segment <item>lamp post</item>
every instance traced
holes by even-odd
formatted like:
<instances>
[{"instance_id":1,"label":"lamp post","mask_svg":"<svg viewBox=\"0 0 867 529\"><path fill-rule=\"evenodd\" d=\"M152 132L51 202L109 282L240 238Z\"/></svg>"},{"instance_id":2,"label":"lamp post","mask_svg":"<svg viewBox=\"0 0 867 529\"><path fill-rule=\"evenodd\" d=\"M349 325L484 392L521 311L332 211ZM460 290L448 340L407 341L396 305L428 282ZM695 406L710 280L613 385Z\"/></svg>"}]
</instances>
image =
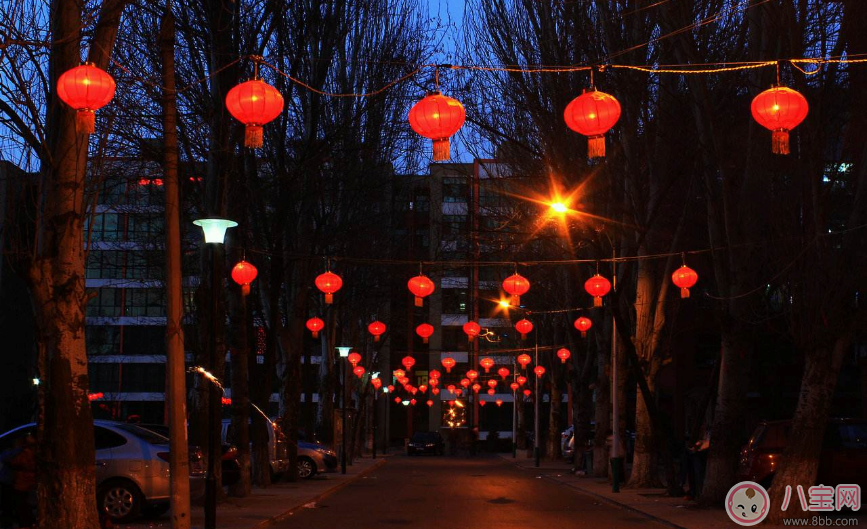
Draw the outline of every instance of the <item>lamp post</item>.
<instances>
[{"instance_id":1,"label":"lamp post","mask_svg":"<svg viewBox=\"0 0 867 529\"><path fill-rule=\"evenodd\" d=\"M346 457L346 393L345 364L352 348L348 346L338 346L337 349L341 359L340 363L341 377L341 396L340 400L342 412L341 433L342 438L341 445L341 473L346 475L346 468L347 464Z\"/></svg>"},{"instance_id":2,"label":"lamp post","mask_svg":"<svg viewBox=\"0 0 867 529\"><path fill-rule=\"evenodd\" d=\"M513 459L517 459L517 389L513 389L513 402L512 425L512 447ZM516 381L517 366L515 361L513 358L513 381Z\"/></svg>"},{"instance_id":3,"label":"lamp post","mask_svg":"<svg viewBox=\"0 0 867 529\"><path fill-rule=\"evenodd\" d=\"M220 427L221 397L212 385L208 392L208 469L206 481L205 509L205 529L216 529L216 508L217 486L216 475L218 462L220 458L219 450L220 444ZM218 297L221 279L219 273L220 265L217 261L217 255L215 247L211 246L212 269L211 273L212 285L211 299L212 303L210 342L210 349L209 353L211 366L216 365L218 357L216 338L218 322ZM219 218L207 218L195 220L193 224L202 228L205 243L210 245L223 244L227 228L237 227L237 222Z\"/></svg>"},{"instance_id":4,"label":"lamp post","mask_svg":"<svg viewBox=\"0 0 867 529\"><path fill-rule=\"evenodd\" d=\"M534 407L534 450L535 468L540 466L540 443L539 439L540 435L540 420L539 416L540 412L540 406L539 402L541 394L540 391L541 376L536 376ZM538 332L535 336L535 365L539 366Z\"/></svg>"}]
</instances>

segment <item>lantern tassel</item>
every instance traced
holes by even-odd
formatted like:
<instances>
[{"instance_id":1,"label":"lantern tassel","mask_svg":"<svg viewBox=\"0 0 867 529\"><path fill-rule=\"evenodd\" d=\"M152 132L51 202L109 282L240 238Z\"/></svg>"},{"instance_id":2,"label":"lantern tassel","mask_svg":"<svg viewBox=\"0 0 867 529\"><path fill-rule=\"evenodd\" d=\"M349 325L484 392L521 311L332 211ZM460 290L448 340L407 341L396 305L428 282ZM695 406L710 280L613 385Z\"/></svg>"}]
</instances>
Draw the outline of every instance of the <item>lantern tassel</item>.
<instances>
[{"instance_id":1,"label":"lantern tassel","mask_svg":"<svg viewBox=\"0 0 867 529\"><path fill-rule=\"evenodd\" d=\"M516 307L520 307L520 296L518 295L513 295L510 302L512 306Z\"/></svg>"},{"instance_id":2,"label":"lantern tassel","mask_svg":"<svg viewBox=\"0 0 867 529\"><path fill-rule=\"evenodd\" d=\"M414 305L417 307L422 307L423 305L423 299L420 297L416 296L414 299Z\"/></svg>"},{"instance_id":3,"label":"lantern tassel","mask_svg":"<svg viewBox=\"0 0 867 529\"><path fill-rule=\"evenodd\" d=\"M319 337L319 331L312 331L312 337L315 339Z\"/></svg>"},{"instance_id":4,"label":"lantern tassel","mask_svg":"<svg viewBox=\"0 0 867 529\"><path fill-rule=\"evenodd\" d=\"M582 338L586 338L586 331L581 331L581 336Z\"/></svg>"},{"instance_id":5,"label":"lantern tassel","mask_svg":"<svg viewBox=\"0 0 867 529\"><path fill-rule=\"evenodd\" d=\"M772 152L775 154L786 155L790 154L789 139L789 132L783 128L772 132Z\"/></svg>"},{"instance_id":6,"label":"lantern tassel","mask_svg":"<svg viewBox=\"0 0 867 529\"><path fill-rule=\"evenodd\" d=\"M602 298L601 296L597 296L595 297L594 298L594 307L602 307L603 305Z\"/></svg>"},{"instance_id":7,"label":"lantern tassel","mask_svg":"<svg viewBox=\"0 0 867 529\"><path fill-rule=\"evenodd\" d=\"M91 134L95 132L95 112L87 109L81 109L76 112L75 125L76 132L80 134Z\"/></svg>"},{"instance_id":8,"label":"lantern tassel","mask_svg":"<svg viewBox=\"0 0 867 529\"><path fill-rule=\"evenodd\" d=\"M380 337L377 335L375 335L374 338L374 342L378 342L380 341Z\"/></svg>"},{"instance_id":9,"label":"lantern tassel","mask_svg":"<svg viewBox=\"0 0 867 529\"><path fill-rule=\"evenodd\" d=\"M689 298L690 296L690 292L688 288L681 288L681 298L684 299Z\"/></svg>"},{"instance_id":10,"label":"lantern tassel","mask_svg":"<svg viewBox=\"0 0 867 529\"><path fill-rule=\"evenodd\" d=\"M449 138L433 140L433 161L445 161L450 159L450 142Z\"/></svg>"},{"instance_id":11,"label":"lantern tassel","mask_svg":"<svg viewBox=\"0 0 867 529\"><path fill-rule=\"evenodd\" d=\"M428 344L429 342L428 338L427 337L423 338L423 344ZM448 372L450 372L449 370Z\"/></svg>"},{"instance_id":12,"label":"lantern tassel","mask_svg":"<svg viewBox=\"0 0 867 529\"><path fill-rule=\"evenodd\" d=\"M525 333L521 333L521 340L526 340L526 335Z\"/></svg>"},{"instance_id":13,"label":"lantern tassel","mask_svg":"<svg viewBox=\"0 0 867 529\"><path fill-rule=\"evenodd\" d=\"M245 133L244 146L250 148L261 148L263 145L263 127L259 125L254 125L250 124L245 126Z\"/></svg>"},{"instance_id":14,"label":"lantern tassel","mask_svg":"<svg viewBox=\"0 0 867 529\"><path fill-rule=\"evenodd\" d=\"M468 342L473 342L474 340L474 336L472 335L468 335Z\"/></svg>"},{"instance_id":15,"label":"lantern tassel","mask_svg":"<svg viewBox=\"0 0 867 529\"><path fill-rule=\"evenodd\" d=\"M331 293L326 293L324 297L325 297L325 302L327 305L331 305L333 302L333 294Z\"/></svg>"},{"instance_id":16,"label":"lantern tassel","mask_svg":"<svg viewBox=\"0 0 867 529\"><path fill-rule=\"evenodd\" d=\"M245 284L243 284L241 290L242 296L248 296L250 293L251 287L249 283Z\"/></svg>"},{"instance_id":17,"label":"lantern tassel","mask_svg":"<svg viewBox=\"0 0 867 529\"><path fill-rule=\"evenodd\" d=\"M592 159L605 157L606 151L605 139L604 135L599 135L597 136L592 136L588 138L588 158Z\"/></svg>"}]
</instances>

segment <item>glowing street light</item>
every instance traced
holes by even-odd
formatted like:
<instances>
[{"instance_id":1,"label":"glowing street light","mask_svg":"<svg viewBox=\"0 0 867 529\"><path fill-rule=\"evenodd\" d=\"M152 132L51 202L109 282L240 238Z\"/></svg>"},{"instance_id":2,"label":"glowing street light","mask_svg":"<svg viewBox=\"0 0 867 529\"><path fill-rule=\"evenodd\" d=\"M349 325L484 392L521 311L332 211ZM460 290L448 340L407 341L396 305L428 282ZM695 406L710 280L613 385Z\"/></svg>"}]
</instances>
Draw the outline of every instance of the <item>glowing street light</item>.
<instances>
[{"instance_id":1,"label":"glowing street light","mask_svg":"<svg viewBox=\"0 0 867 529\"><path fill-rule=\"evenodd\" d=\"M337 346L336 348L338 351L340 357L343 358L348 358L349 355L352 349L352 347L346 346Z\"/></svg>"},{"instance_id":2,"label":"glowing street light","mask_svg":"<svg viewBox=\"0 0 867 529\"><path fill-rule=\"evenodd\" d=\"M231 220L219 218L204 218L204 219L193 220L193 224L202 228L204 236L205 243L223 244L226 232L228 228L238 227L238 223Z\"/></svg>"},{"instance_id":3,"label":"glowing street light","mask_svg":"<svg viewBox=\"0 0 867 529\"><path fill-rule=\"evenodd\" d=\"M555 212L559 214L563 214L569 211L569 209L564 203L560 202L554 202L550 204L550 208Z\"/></svg>"}]
</instances>

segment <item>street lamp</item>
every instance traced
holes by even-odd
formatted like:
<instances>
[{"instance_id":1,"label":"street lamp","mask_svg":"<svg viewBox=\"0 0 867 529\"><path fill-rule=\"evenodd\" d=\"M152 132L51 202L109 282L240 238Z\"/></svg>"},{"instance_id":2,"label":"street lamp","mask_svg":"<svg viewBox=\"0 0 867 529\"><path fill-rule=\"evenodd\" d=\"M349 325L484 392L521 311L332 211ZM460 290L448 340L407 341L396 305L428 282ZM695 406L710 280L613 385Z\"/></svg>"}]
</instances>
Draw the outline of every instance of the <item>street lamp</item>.
<instances>
[{"instance_id":1,"label":"street lamp","mask_svg":"<svg viewBox=\"0 0 867 529\"><path fill-rule=\"evenodd\" d=\"M216 529L216 509L217 487L216 475L219 458L221 406L221 397L212 386L208 391L209 399L208 430L208 470L206 482L205 509L205 529ZM215 246L210 246L212 265L211 306L210 361L211 367L217 364L218 354L216 340L218 322L218 296L222 278L220 272L221 268ZM223 245L227 228L237 227L238 223L227 219L217 218L204 218L193 221L193 224L202 228L205 243L209 245Z\"/></svg>"},{"instance_id":2,"label":"street lamp","mask_svg":"<svg viewBox=\"0 0 867 529\"><path fill-rule=\"evenodd\" d=\"M341 369L341 399L342 417L341 432L342 436L341 453L341 473L346 475L346 468L347 464L346 457L346 391L345 368L345 362L351 352L352 348L348 346L337 346L336 348L339 354L340 358L345 360L340 362Z\"/></svg>"},{"instance_id":3,"label":"street lamp","mask_svg":"<svg viewBox=\"0 0 867 529\"><path fill-rule=\"evenodd\" d=\"M562 214L566 213L569 209L564 203L560 202L554 202L550 204L550 207L555 213Z\"/></svg>"}]
</instances>

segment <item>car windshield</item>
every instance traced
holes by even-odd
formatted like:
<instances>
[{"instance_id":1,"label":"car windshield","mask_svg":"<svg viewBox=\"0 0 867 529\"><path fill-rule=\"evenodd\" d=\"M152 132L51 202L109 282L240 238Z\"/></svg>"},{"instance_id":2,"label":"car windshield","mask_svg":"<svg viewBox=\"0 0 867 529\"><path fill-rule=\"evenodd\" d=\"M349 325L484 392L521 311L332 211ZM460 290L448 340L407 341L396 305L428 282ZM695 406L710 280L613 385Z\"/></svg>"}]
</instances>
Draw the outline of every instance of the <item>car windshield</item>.
<instances>
[{"instance_id":1,"label":"car windshield","mask_svg":"<svg viewBox=\"0 0 867 529\"><path fill-rule=\"evenodd\" d=\"M126 424L123 423L111 425L128 433L132 434L141 439L151 444L162 445L168 444L169 440L165 437L157 433L133 424Z\"/></svg>"},{"instance_id":2,"label":"car windshield","mask_svg":"<svg viewBox=\"0 0 867 529\"><path fill-rule=\"evenodd\" d=\"M436 442L437 438L436 433L432 432L418 432L413 435L412 442L424 442L431 443Z\"/></svg>"}]
</instances>

